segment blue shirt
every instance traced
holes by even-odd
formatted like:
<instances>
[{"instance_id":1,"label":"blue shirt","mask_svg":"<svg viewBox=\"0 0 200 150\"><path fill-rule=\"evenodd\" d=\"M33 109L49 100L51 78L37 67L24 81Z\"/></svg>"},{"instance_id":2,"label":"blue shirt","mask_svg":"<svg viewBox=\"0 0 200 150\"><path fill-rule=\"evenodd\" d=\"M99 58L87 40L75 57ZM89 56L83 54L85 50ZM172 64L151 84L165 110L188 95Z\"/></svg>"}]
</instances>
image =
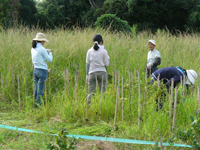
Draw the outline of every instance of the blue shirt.
<instances>
[{"instance_id":1,"label":"blue shirt","mask_svg":"<svg viewBox=\"0 0 200 150\"><path fill-rule=\"evenodd\" d=\"M153 73L152 74L153 79L157 81L158 79L159 73L160 75L159 80L163 80L163 83L166 84L166 85L168 89L171 85L172 78L174 78L174 88L181 80L181 75L183 80L183 77L184 73L181 67L165 67L167 68L162 68L158 70Z\"/></svg>"},{"instance_id":2,"label":"blue shirt","mask_svg":"<svg viewBox=\"0 0 200 150\"><path fill-rule=\"evenodd\" d=\"M37 43L37 44L36 48L32 48L31 50L32 62L34 66L34 68L42 69L47 70L48 70L48 67L46 61L51 62L52 62L53 59L52 52L50 52L48 53L46 49L45 49L41 43Z\"/></svg>"}]
</instances>

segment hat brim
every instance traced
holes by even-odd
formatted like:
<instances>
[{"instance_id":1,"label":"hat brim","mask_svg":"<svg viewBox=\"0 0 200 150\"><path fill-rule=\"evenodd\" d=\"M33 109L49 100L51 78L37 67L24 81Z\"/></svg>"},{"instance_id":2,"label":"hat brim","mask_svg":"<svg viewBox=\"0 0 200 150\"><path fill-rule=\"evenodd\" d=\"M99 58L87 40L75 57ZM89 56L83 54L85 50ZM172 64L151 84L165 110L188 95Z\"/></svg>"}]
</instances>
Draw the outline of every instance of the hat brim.
<instances>
[{"instance_id":1,"label":"hat brim","mask_svg":"<svg viewBox=\"0 0 200 150\"><path fill-rule=\"evenodd\" d=\"M196 81L193 76L189 73L187 71L187 77L186 84L190 85L194 85Z\"/></svg>"},{"instance_id":2,"label":"hat brim","mask_svg":"<svg viewBox=\"0 0 200 150\"><path fill-rule=\"evenodd\" d=\"M151 43L152 44L155 46L156 46L156 44L150 41L149 40L147 44Z\"/></svg>"},{"instance_id":3,"label":"hat brim","mask_svg":"<svg viewBox=\"0 0 200 150\"><path fill-rule=\"evenodd\" d=\"M43 42L41 41L50 42L46 39L39 39L35 38L32 40L36 41L40 41Z\"/></svg>"}]
</instances>

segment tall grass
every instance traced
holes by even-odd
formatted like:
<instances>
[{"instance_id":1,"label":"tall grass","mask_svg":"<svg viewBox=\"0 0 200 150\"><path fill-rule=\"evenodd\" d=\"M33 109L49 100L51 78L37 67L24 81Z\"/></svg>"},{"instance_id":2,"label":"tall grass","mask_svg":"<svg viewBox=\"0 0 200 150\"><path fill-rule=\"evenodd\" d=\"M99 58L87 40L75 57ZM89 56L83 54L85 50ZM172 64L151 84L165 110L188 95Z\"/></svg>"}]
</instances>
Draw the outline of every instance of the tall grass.
<instances>
[{"instance_id":1,"label":"tall grass","mask_svg":"<svg viewBox=\"0 0 200 150\"><path fill-rule=\"evenodd\" d=\"M33 104L33 69L30 50L32 40L40 29L32 30L24 28L19 29L10 29L0 32L0 61L0 73L2 73L4 88L0 87L1 101L0 106L2 111L11 111L24 114L26 118L30 118L38 123L42 120L52 121L53 118L64 124L79 122L84 126L86 123L90 125L95 123L106 124L110 127L113 127L115 110L116 96L114 77L117 72L124 77L124 119L122 122L121 103L122 99L121 97L118 106L117 121L118 131L115 132L111 130L105 133L100 129L99 131L104 133L85 131L80 129L72 130L72 133L109 136L147 140L156 140L161 133L164 142L173 136L174 131L171 130L171 124L169 124L169 94L163 108L160 112L155 111L155 100L158 89L154 88L150 88L146 94L146 99L144 99L145 85L145 76L144 69L146 64L148 51L147 42L150 39L156 39L156 49L160 51L162 59L160 67L176 66L180 66L186 69L193 69L200 73L199 62L199 39L198 34L188 35L187 34L175 36L165 31L158 30L156 34L151 34L151 32L144 32L131 36L120 33L110 33L106 31L98 29L86 29L66 30L60 29L44 32L50 43L45 43L45 47L53 51L53 62L48 64L51 71L47 82L46 90L46 94L44 98L44 106L40 109L34 109ZM110 57L110 65L107 72L113 76L112 80L108 84L107 90L104 94L104 98L102 103L101 120L99 119L101 94L97 92L92 99L91 105L88 111L89 122L85 121L86 117L85 77L85 62L87 50L93 46L92 38L97 33L102 34L104 41L104 45L107 50ZM179 92L175 131L183 129L189 125L190 121L190 115L193 116L196 109L197 93L194 91L187 93L184 99ZM137 69L141 70L140 71L142 115L142 120L141 130L139 130L138 123L138 92ZM64 76L64 70L69 69L69 93L65 99ZM75 79L75 72L78 76L77 91L77 96L73 102ZM21 109L19 109L17 75L20 80ZM131 92L131 112L129 108L129 92ZM132 73L131 83L129 82L129 73ZM131 89L128 88L131 84ZM94 126L96 127L98 131L98 126Z\"/></svg>"}]
</instances>

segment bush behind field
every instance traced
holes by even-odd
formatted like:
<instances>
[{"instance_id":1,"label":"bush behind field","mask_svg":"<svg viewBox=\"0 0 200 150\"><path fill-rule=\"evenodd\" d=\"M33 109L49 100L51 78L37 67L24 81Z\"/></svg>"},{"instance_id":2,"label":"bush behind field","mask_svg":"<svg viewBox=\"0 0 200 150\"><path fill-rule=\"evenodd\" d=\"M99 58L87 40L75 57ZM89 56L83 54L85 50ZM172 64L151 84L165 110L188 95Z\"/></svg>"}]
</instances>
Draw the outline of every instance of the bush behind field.
<instances>
[{"instance_id":1,"label":"bush behind field","mask_svg":"<svg viewBox=\"0 0 200 150\"><path fill-rule=\"evenodd\" d=\"M131 33L131 28L128 23L127 21L123 20L122 20L119 18L114 14L105 14L101 16L100 16L95 23L96 28L97 27L101 27L101 28L110 30L112 32L116 32L114 31L121 32Z\"/></svg>"},{"instance_id":2,"label":"bush behind field","mask_svg":"<svg viewBox=\"0 0 200 150\"><path fill-rule=\"evenodd\" d=\"M122 99L120 99L117 116L119 129L116 134L111 131L102 136L113 135L118 137L151 140L155 140L161 133L165 141L173 135L170 129L168 111L169 113L169 104L166 100L163 111L159 113L155 111L155 107L154 100L157 89L150 89L151 93L146 93L146 100L144 97L145 89L144 70L146 63L148 50L147 43L149 39L156 39L156 49L161 52L162 59L160 67L176 66L180 66L186 69L194 69L199 73L200 70L198 66L199 54L199 38L197 34L189 35L184 35L174 36L167 32L159 30L154 35L147 31L139 33L135 37L128 36L122 33L110 33L105 30L87 28L89 29L64 30L60 29L49 31L45 33L49 43L45 43L45 48L52 49L54 58L52 63L47 63L51 71L47 83L46 90L47 96L44 97L45 105L41 110L36 110L32 108L33 100L33 69L30 50L32 41L39 29L31 30L23 28L21 29L10 29L0 32L0 39L1 51L0 60L1 60L0 69L4 83L0 90L2 99L5 103L0 103L1 109L17 110L20 106L22 111L29 117L37 122L44 120L50 120L55 117L63 123L70 122L78 122L85 123L86 110L85 81L85 62L87 50L93 46L92 38L97 33L101 33L104 39L104 44L110 57L110 65L107 72L113 76L112 82L108 83L108 88L102 103L102 111L100 115L100 94L96 93L96 95L93 99L92 104L88 112L89 122L98 122L100 117L102 121L112 125L114 116L116 96L115 83L114 85L115 74L120 72L120 78L124 76L124 121L121 120L122 115L121 110L121 105ZM186 95L186 100L184 100L179 91L179 102L177 110L176 130L183 129L190 123L189 117L194 115L196 108L196 100L197 96L195 91ZM142 128L139 135L138 124L138 92L137 69L140 69L141 81L141 90L142 120ZM64 71L67 67L69 71L69 90L67 85L67 94L65 97L64 82ZM78 81L77 86L77 94L74 93L75 71L77 74ZM17 80L18 74L20 81L20 104L18 98L18 89ZM87 131L81 131L77 130L75 134L83 134ZM93 132L89 135L102 135L99 133ZM129 106L129 93L131 93L131 102ZM129 73L132 73L131 82L129 80ZM37 113L34 118L32 112Z\"/></svg>"}]
</instances>

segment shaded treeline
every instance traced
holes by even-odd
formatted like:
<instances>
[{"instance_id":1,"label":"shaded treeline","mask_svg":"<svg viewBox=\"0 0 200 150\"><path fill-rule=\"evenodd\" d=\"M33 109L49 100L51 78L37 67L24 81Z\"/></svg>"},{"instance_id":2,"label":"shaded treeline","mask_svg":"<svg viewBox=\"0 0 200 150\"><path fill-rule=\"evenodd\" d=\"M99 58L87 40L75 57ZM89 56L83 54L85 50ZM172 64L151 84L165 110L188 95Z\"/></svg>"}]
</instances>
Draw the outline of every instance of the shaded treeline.
<instances>
[{"instance_id":1,"label":"shaded treeline","mask_svg":"<svg viewBox=\"0 0 200 150\"><path fill-rule=\"evenodd\" d=\"M33 0L0 0L0 25L6 27L11 27L17 24L22 24L31 27L39 27L45 29L53 29L57 27L63 26L67 28L77 26L82 28L90 26L94 28L97 18L104 14L116 14L117 17L128 22L130 26L137 26L137 30L152 29L150 30L164 29L186 31L189 29L193 29L199 32L200 16L200 1L198 0L158 0L80 0L44 0L41 2Z\"/></svg>"}]
</instances>

